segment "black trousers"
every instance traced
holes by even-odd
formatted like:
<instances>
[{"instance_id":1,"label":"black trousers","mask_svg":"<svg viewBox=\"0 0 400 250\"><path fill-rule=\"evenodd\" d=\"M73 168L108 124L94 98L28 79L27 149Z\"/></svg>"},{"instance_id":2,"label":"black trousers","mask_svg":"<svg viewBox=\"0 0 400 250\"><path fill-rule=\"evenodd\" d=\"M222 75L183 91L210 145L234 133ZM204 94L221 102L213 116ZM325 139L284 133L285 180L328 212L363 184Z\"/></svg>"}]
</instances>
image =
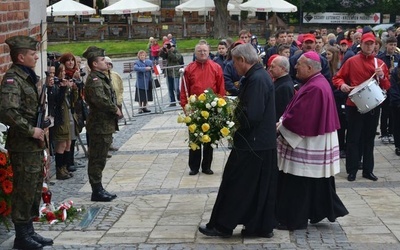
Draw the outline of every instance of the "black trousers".
<instances>
[{"instance_id":1,"label":"black trousers","mask_svg":"<svg viewBox=\"0 0 400 250\"><path fill-rule=\"evenodd\" d=\"M400 148L400 107L391 107L393 122L393 134L395 145L396 148Z\"/></svg>"},{"instance_id":2,"label":"black trousers","mask_svg":"<svg viewBox=\"0 0 400 250\"><path fill-rule=\"evenodd\" d=\"M374 155L373 157L374 142L380 114L380 108L378 107L364 114L362 114L357 111L357 107L350 106L346 106L346 112L348 124L346 142L347 145L346 150L346 170L348 174L357 174L359 163L361 155L363 158L363 173L372 173L374 168Z\"/></svg>"},{"instance_id":3,"label":"black trousers","mask_svg":"<svg viewBox=\"0 0 400 250\"><path fill-rule=\"evenodd\" d=\"M213 157L213 149L210 144L203 144L205 145L200 145L200 149L194 150L189 149L189 166L192 171L199 171L201 165L202 170L204 171L210 169L211 169L211 165Z\"/></svg>"},{"instance_id":4,"label":"black trousers","mask_svg":"<svg viewBox=\"0 0 400 250\"><path fill-rule=\"evenodd\" d=\"M390 105L390 101L388 98L384 100L381 105L380 104L381 109L380 126L381 136L388 136L389 134L393 134L393 122L391 110L392 108Z\"/></svg>"}]
</instances>

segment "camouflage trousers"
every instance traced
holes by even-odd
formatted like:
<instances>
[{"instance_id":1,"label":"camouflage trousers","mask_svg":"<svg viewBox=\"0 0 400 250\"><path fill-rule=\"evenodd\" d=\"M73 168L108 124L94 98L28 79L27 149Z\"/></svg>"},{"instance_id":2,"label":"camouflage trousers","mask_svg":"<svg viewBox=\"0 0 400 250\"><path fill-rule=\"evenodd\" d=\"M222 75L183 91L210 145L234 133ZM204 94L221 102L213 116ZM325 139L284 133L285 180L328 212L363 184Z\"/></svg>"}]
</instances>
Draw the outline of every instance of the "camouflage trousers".
<instances>
[{"instance_id":1,"label":"camouflage trousers","mask_svg":"<svg viewBox=\"0 0 400 250\"><path fill-rule=\"evenodd\" d=\"M13 172L13 191L11 199L12 205L12 210L11 217L14 224L25 224L35 217L39 217L39 208L41 200L42 189L44 178L44 155L43 150L39 152L10 152L10 156Z\"/></svg>"},{"instance_id":2,"label":"camouflage trousers","mask_svg":"<svg viewBox=\"0 0 400 250\"><path fill-rule=\"evenodd\" d=\"M90 184L96 184L102 182L102 173L105 167L106 163L107 155L112 142L112 134L97 134L89 133L89 150L88 171L88 175Z\"/></svg>"}]
</instances>

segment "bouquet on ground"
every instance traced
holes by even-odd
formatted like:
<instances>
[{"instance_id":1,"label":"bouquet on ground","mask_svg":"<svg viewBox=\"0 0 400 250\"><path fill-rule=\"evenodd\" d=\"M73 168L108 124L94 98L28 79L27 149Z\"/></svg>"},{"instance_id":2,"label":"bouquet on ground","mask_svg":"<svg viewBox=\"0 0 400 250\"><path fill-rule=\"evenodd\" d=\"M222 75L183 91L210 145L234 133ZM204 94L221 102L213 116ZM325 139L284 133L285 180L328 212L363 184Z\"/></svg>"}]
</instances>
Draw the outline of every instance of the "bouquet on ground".
<instances>
[{"instance_id":1,"label":"bouquet on ground","mask_svg":"<svg viewBox=\"0 0 400 250\"><path fill-rule=\"evenodd\" d=\"M43 222L48 222L49 224L53 224L59 222L63 222L67 220L67 219L72 222L84 209L74 207L74 202L71 200L63 203L56 208L51 201L52 194L48 187L46 183L43 183L42 196L43 204L39 211L39 218L36 220Z\"/></svg>"},{"instance_id":2,"label":"bouquet on ground","mask_svg":"<svg viewBox=\"0 0 400 250\"><path fill-rule=\"evenodd\" d=\"M178 123L184 123L188 126L189 132L189 137L188 141L189 147L193 150L199 149L201 144L210 143L212 147L216 147L222 138L226 138L229 142L233 137L233 135L237 128L234 121L234 110L236 103L233 99L217 96L212 89L208 89L198 96L192 95L188 98L188 103L185 107L185 114L180 114L178 117Z\"/></svg>"},{"instance_id":3,"label":"bouquet on ground","mask_svg":"<svg viewBox=\"0 0 400 250\"><path fill-rule=\"evenodd\" d=\"M4 150L0 150L0 223L3 223L9 230L9 219L11 212L11 194L13 190L13 173L11 164L8 152Z\"/></svg>"}]
</instances>

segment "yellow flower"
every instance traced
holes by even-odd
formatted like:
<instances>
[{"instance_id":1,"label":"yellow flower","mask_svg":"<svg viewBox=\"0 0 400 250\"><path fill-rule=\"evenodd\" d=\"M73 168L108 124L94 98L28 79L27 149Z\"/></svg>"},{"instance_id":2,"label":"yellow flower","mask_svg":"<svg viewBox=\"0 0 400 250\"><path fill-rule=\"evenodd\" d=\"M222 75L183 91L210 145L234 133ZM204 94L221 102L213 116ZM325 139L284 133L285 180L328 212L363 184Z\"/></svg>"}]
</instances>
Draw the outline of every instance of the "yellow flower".
<instances>
[{"instance_id":1,"label":"yellow flower","mask_svg":"<svg viewBox=\"0 0 400 250\"><path fill-rule=\"evenodd\" d=\"M209 115L209 112L207 111L201 111L201 115L206 119L208 119Z\"/></svg>"},{"instance_id":2,"label":"yellow flower","mask_svg":"<svg viewBox=\"0 0 400 250\"><path fill-rule=\"evenodd\" d=\"M205 101L206 99L206 95L203 93L199 95L198 99L201 101Z\"/></svg>"},{"instance_id":3,"label":"yellow flower","mask_svg":"<svg viewBox=\"0 0 400 250\"><path fill-rule=\"evenodd\" d=\"M189 145L190 148L194 151L198 149L199 149L199 147L196 143L190 142Z\"/></svg>"},{"instance_id":4,"label":"yellow flower","mask_svg":"<svg viewBox=\"0 0 400 250\"><path fill-rule=\"evenodd\" d=\"M181 115L179 115L177 119L177 122L180 123L184 123L185 119L186 118Z\"/></svg>"},{"instance_id":5,"label":"yellow flower","mask_svg":"<svg viewBox=\"0 0 400 250\"><path fill-rule=\"evenodd\" d=\"M187 116L184 117L184 122L187 124L191 122L191 117Z\"/></svg>"},{"instance_id":6,"label":"yellow flower","mask_svg":"<svg viewBox=\"0 0 400 250\"><path fill-rule=\"evenodd\" d=\"M211 138L207 135L203 135L202 137L202 141L203 143L207 143L211 141Z\"/></svg>"},{"instance_id":7,"label":"yellow flower","mask_svg":"<svg viewBox=\"0 0 400 250\"><path fill-rule=\"evenodd\" d=\"M210 128L210 125L208 123L204 123L204 125L203 123L201 127L203 132L207 132Z\"/></svg>"},{"instance_id":8,"label":"yellow flower","mask_svg":"<svg viewBox=\"0 0 400 250\"><path fill-rule=\"evenodd\" d=\"M226 104L226 103L225 99L221 98L219 98L218 101L218 106L221 107L225 106Z\"/></svg>"},{"instance_id":9,"label":"yellow flower","mask_svg":"<svg viewBox=\"0 0 400 250\"><path fill-rule=\"evenodd\" d=\"M230 131L227 127L223 127L220 131L223 136L225 137L229 135Z\"/></svg>"},{"instance_id":10,"label":"yellow flower","mask_svg":"<svg viewBox=\"0 0 400 250\"><path fill-rule=\"evenodd\" d=\"M193 133L195 132L197 127L196 124L192 124L188 127L190 132Z\"/></svg>"}]
</instances>

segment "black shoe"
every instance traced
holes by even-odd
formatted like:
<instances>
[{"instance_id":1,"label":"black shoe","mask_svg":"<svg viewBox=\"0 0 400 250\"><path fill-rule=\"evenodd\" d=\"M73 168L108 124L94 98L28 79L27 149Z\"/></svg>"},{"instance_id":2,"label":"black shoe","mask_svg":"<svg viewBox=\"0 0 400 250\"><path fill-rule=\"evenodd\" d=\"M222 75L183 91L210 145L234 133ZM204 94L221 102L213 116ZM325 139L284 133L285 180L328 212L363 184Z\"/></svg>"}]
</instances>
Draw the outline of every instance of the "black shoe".
<instances>
[{"instance_id":1,"label":"black shoe","mask_svg":"<svg viewBox=\"0 0 400 250\"><path fill-rule=\"evenodd\" d=\"M400 148L396 148L395 150L395 154L398 156L400 156Z\"/></svg>"},{"instance_id":2,"label":"black shoe","mask_svg":"<svg viewBox=\"0 0 400 250\"><path fill-rule=\"evenodd\" d=\"M363 178L365 178L373 181L377 181L378 179L379 178L372 173L364 173L362 174Z\"/></svg>"},{"instance_id":3,"label":"black shoe","mask_svg":"<svg viewBox=\"0 0 400 250\"><path fill-rule=\"evenodd\" d=\"M356 178L356 174L349 174L347 178L347 180L351 182L354 181L355 181Z\"/></svg>"},{"instance_id":4,"label":"black shoe","mask_svg":"<svg viewBox=\"0 0 400 250\"><path fill-rule=\"evenodd\" d=\"M202 173L209 175L211 175L215 173L210 169L205 169L207 170L202 170Z\"/></svg>"},{"instance_id":5,"label":"black shoe","mask_svg":"<svg viewBox=\"0 0 400 250\"><path fill-rule=\"evenodd\" d=\"M176 103L173 103L169 104L169 107L173 107L176 106Z\"/></svg>"},{"instance_id":6,"label":"black shoe","mask_svg":"<svg viewBox=\"0 0 400 250\"><path fill-rule=\"evenodd\" d=\"M74 167L77 168L82 168L86 167L86 165L82 163L78 163L76 160L74 163Z\"/></svg>"},{"instance_id":7,"label":"black shoe","mask_svg":"<svg viewBox=\"0 0 400 250\"><path fill-rule=\"evenodd\" d=\"M346 158L346 151L345 150L341 150L340 153L340 158Z\"/></svg>"},{"instance_id":8,"label":"black shoe","mask_svg":"<svg viewBox=\"0 0 400 250\"><path fill-rule=\"evenodd\" d=\"M32 239L28 232L29 230L29 225L25 224L21 225L15 225L15 236L16 234L14 241L13 249L22 249L39 250L43 249L43 245L36 241Z\"/></svg>"},{"instance_id":9,"label":"black shoe","mask_svg":"<svg viewBox=\"0 0 400 250\"><path fill-rule=\"evenodd\" d=\"M107 158L111 158L113 156L111 154L107 154Z\"/></svg>"},{"instance_id":10,"label":"black shoe","mask_svg":"<svg viewBox=\"0 0 400 250\"><path fill-rule=\"evenodd\" d=\"M197 175L199 171L191 170L189 171L189 175Z\"/></svg>"},{"instance_id":11,"label":"black shoe","mask_svg":"<svg viewBox=\"0 0 400 250\"><path fill-rule=\"evenodd\" d=\"M216 236L224 238L228 238L232 236L231 234L221 232L214 228L208 228L205 226L200 226L199 229L199 231L203 234L207 236Z\"/></svg>"},{"instance_id":12,"label":"black shoe","mask_svg":"<svg viewBox=\"0 0 400 250\"><path fill-rule=\"evenodd\" d=\"M115 146L110 146L109 151L118 151L118 148L114 147Z\"/></svg>"},{"instance_id":13,"label":"black shoe","mask_svg":"<svg viewBox=\"0 0 400 250\"><path fill-rule=\"evenodd\" d=\"M73 165L71 165L67 166L68 173L69 172L74 172L78 169Z\"/></svg>"},{"instance_id":14,"label":"black shoe","mask_svg":"<svg viewBox=\"0 0 400 250\"><path fill-rule=\"evenodd\" d=\"M113 200L115 198L113 198L109 195L106 194L105 190L101 190L97 191L93 191L91 197L91 201L97 201L108 202Z\"/></svg>"},{"instance_id":15,"label":"black shoe","mask_svg":"<svg viewBox=\"0 0 400 250\"><path fill-rule=\"evenodd\" d=\"M49 238L46 238L38 234L34 231L33 223L32 220L28 223L27 230L27 232L29 236L31 236L32 239L37 242L43 246L50 246L54 244L53 240Z\"/></svg>"},{"instance_id":16,"label":"black shoe","mask_svg":"<svg viewBox=\"0 0 400 250\"><path fill-rule=\"evenodd\" d=\"M241 232L242 237L257 237L268 238L272 238L274 236L273 232L267 233L250 232L248 230L244 229L242 229Z\"/></svg>"},{"instance_id":17,"label":"black shoe","mask_svg":"<svg viewBox=\"0 0 400 250\"><path fill-rule=\"evenodd\" d=\"M143 108L143 112L148 113L152 111L146 108Z\"/></svg>"},{"instance_id":18,"label":"black shoe","mask_svg":"<svg viewBox=\"0 0 400 250\"><path fill-rule=\"evenodd\" d=\"M107 195L111 197L113 199L117 198L117 195L116 194L112 194L110 193L104 189L103 188L103 192Z\"/></svg>"}]
</instances>

